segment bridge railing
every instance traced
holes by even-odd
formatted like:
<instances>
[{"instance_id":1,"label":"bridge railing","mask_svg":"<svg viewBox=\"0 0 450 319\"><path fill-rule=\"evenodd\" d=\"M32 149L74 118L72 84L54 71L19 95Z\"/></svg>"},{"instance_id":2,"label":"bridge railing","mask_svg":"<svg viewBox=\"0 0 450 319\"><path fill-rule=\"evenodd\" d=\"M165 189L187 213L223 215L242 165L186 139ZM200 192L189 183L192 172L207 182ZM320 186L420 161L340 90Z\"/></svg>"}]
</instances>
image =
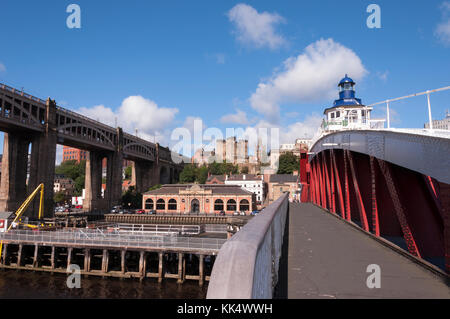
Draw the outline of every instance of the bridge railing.
<instances>
[{"instance_id":1,"label":"bridge railing","mask_svg":"<svg viewBox=\"0 0 450 319\"><path fill-rule=\"evenodd\" d=\"M45 105L46 103L46 101L34 96L24 92L22 90L18 90L5 84L1 83L0 82L0 87L5 90L9 91L12 93L18 94L27 98L31 100L33 100Z\"/></svg>"},{"instance_id":2,"label":"bridge railing","mask_svg":"<svg viewBox=\"0 0 450 319\"><path fill-rule=\"evenodd\" d=\"M280 197L280 198L270 205L261 213L250 221L238 232L222 246L213 267L207 295L207 299L239 299L272 298L274 288L278 281L278 273L289 202L287 192Z\"/></svg>"},{"instance_id":3,"label":"bridge railing","mask_svg":"<svg viewBox=\"0 0 450 319\"><path fill-rule=\"evenodd\" d=\"M60 244L95 247L119 247L154 248L200 250L219 250L226 240L225 239L189 237L177 236L177 232L169 231L150 232L138 234L132 234L128 233L122 234L119 232L109 232L100 230L84 229L76 228L78 229L68 229L64 231L44 231L14 230L4 233L0 233L0 240L4 242L40 244Z\"/></svg>"}]
</instances>

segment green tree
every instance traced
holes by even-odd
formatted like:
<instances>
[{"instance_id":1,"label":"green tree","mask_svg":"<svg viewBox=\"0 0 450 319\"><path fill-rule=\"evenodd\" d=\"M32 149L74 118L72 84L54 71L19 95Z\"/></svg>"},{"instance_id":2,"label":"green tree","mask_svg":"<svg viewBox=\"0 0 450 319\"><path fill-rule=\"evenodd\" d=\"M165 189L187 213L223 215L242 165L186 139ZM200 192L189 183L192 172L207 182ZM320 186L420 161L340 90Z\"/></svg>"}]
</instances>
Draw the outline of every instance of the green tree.
<instances>
[{"instance_id":1,"label":"green tree","mask_svg":"<svg viewBox=\"0 0 450 319\"><path fill-rule=\"evenodd\" d=\"M125 180L130 180L132 176L132 166L128 166L127 168L126 166L125 173Z\"/></svg>"},{"instance_id":2,"label":"green tree","mask_svg":"<svg viewBox=\"0 0 450 319\"><path fill-rule=\"evenodd\" d=\"M248 174L249 170L248 166L243 166L240 171L241 174Z\"/></svg>"},{"instance_id":3,"label":"green tree","mask_svg":"<svg viewBox=\"0 0 450 319\"><path fill-rule=\"evenodd\" d=\"M76 178L74 182L75 184L75 195L77 196L81 196L82 194L82 190L84 189L85 185L85 177L86 176L82 175Z\"/></svg>"},{"instance_id":4,"label":"green tree","mask_svg":"<svg viewBox=\"0 0 450 319\"><path fill-rule=\"evenodd\" d=\"M277 174L292 174L293 172L294 171L299 170L299 164L300 166L299 158L296 156L291 152L286 152L288 153L282 154L279 158L279 168Z\"/></svg>"},{"instance_id":5,"label":"green tree","mask_svg":"<svg viewBox=\"0 0 450 319\"><path fill-rule=\"evenodd\" d=\"M142 194L137 192L134 187L135 186L130 186L128 190L122 195L122 206L125 208L131 208L133 209L142 208Z\"/></svg>"},{"instance_id":6,"label":"green tree","mask_svg":"<svg viewBox=\"0 0 450 319\"><path fill-rule=\"evenodd\" d=\"M223 165L222 163L218 163L214 161L213 163L209 164L208 168L210 173L213 175L223 175L224 173L223 169Z\"/></svg>"},{"instance_id":7,"label":"green tree","mask_svg":"<svg viewBox=\"0 0 450 319\"><path fill-rule=\"evenodd\" d=\"M196 169L196 182L200 184L205 184L206 180L207 180L209 171L207 166L203 166Z\"/></svg>"},{"instance_id":8,"label":"green tree","mask_svg":"<svg viewBox=\"0 0 450 319\"><path fill-rule=\"evenodd\" d=\"M63 161L60 165L55 167L55 173L59 175L63 175L68 178L70 178L74 181L75 185L75 195L80 197L82 190L85 186L85 179L86 161L84 160L79 163L75 160Z\"/></svg>"},{"instance_id":9,"label":"green tree","mask_svg":"<svg viewBox=\"0 0 450 319\"><path fill-rule=\"evenodd\" d=\"M66 199L66 195L62 192L58 192L54 194L54 202L57 203L63 203Z\"/></svg>"},{"instance_id":10,"label":"green tree","mask_svg":"<svg viewBox=\"0 0 450 319\"><path fill-rule=\"evenodd\" d=\"M196 167L192 164L189 164L185 165L183 170L180 174L180 183L184 184L188 183L192 183L195 182L196 178Z\"/></svg>"}]
</instances>

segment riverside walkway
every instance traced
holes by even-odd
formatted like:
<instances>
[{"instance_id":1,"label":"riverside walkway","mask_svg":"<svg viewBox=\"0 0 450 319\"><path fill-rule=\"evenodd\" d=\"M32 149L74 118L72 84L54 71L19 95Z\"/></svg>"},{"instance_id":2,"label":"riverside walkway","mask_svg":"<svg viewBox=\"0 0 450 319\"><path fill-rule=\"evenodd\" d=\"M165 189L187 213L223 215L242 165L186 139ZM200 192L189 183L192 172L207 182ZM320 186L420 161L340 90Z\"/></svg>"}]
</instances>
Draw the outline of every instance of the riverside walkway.
<instances>
[{"instance_id":1,"label":"riverside walkway","mask_svg":"<svg viewBox=\"0 0 450 319\"><path fill-rule=\"evenodd\" d=\"M307 203L294 203L290 205L289 218L288 274L287 283L287 295L288 299L317 298L450 298L450 288L443 279L399 253L385 246L361 231L342 221L314 205ZM372 274L367 272L367 265L376 264L380 266L381 274L381 287L369 289L366 284L367 278Z\"/></svg>"}]
</instances>

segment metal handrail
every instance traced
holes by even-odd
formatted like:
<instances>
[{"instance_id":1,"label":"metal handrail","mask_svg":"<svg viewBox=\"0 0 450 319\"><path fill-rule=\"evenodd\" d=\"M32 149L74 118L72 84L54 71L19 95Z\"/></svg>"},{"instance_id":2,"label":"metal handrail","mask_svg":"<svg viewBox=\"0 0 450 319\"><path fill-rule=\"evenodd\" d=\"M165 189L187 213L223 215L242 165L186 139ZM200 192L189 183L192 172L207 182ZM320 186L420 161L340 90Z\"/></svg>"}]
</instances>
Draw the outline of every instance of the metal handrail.
<instances>
[{"instance_id":1,"label":"metal handrail","mask_svg":"<svg viewBox=\"0 0 450 319\"><path fill-rule=\"evenodd\" d=\"M111 247L135 247L158 248L173 248L200 249L219 250L226 241L226 239L206 238L183 237L166 235L142 234L123 235L114 233L110 234L103 234L106 236L99 236L97 230L69 231L39 231L15 230L10 232L0 234L0 239L6 242L31 242L35 244L39 243L54 244L68 243L88 246Z\"/></svg>"}]
</instances>

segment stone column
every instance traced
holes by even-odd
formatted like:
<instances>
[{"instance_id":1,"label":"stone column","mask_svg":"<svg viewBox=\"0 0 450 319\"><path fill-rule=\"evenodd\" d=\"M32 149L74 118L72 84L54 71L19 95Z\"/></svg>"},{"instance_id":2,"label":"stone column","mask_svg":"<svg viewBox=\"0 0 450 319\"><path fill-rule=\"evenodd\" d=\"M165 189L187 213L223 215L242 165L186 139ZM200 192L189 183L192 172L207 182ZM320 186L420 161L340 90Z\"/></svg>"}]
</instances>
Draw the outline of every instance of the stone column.
<instances>
[{"instance_id":1,"label":"stone column","mask_svg":"<svg viewBox=\"0 0 450 319\"><path fill-rule=\"evenodd\" d=\"M16 134L4 133L3 156L1 166L0 199L0 211L16 211L20 206L27 196L26 181L27 175L28 153L29 141L22 136Z\"/></svg>"},{"instance_id":2,"label":"stone column","mask_svg":"<svg viewBox=\"0 0 450 319\"><path fill-rule=\"evenodd\" d=\"M101 195L102 177L102 162L103 156L101 152L95 151L89 151L86 162L85 189L85 199L83 203L83 208L88 211L105 209L104 201Z\"/></svg>"},{"instance_id":3,"label":"stone column","mask_svg":"<svg viewBox=\"0 0 450 319\"><path fill-rule=\"evenodd\" d=\"M153 163L149 161L137 161L133 162L132 171L132 182L135 186L137 193L143 193L147 192L150 187L154 185L152 180L153 172Z\"/></svg>"},{"instance_id":4,"label":"stone column","mask_svg":"<svg viewBox=\"0 0 450 319\"><path fill-rule=\"evenodd\" d=\"M53 217L54 213L54 202L53 198L54 194L54 181L57 139L56 120L56 104L54 100L47 99L47 102L45 120L45 129L43 133L32 137L32 142L31 161L30 170L30 174L28 186L28 193L31 193L39 184L44 183L44 217ZM33 204L33 216L38 217L38 208L39 202L37 199Z\"/></svg>"},{"instance_id":5,"label":"stone column","mask_svg":"<svg viewBox=\"0 0 450 319\"><path fill-rule=\"evenodd\" d=\"M117 128L117 139L118 141L115 152L107 154L107 183L105 193L105 199L107 208L109 209L113 206L117 205L121 202L122 192L122 187L123 153L123 132L121 128Z\"/></svg>"}]
</instances>

